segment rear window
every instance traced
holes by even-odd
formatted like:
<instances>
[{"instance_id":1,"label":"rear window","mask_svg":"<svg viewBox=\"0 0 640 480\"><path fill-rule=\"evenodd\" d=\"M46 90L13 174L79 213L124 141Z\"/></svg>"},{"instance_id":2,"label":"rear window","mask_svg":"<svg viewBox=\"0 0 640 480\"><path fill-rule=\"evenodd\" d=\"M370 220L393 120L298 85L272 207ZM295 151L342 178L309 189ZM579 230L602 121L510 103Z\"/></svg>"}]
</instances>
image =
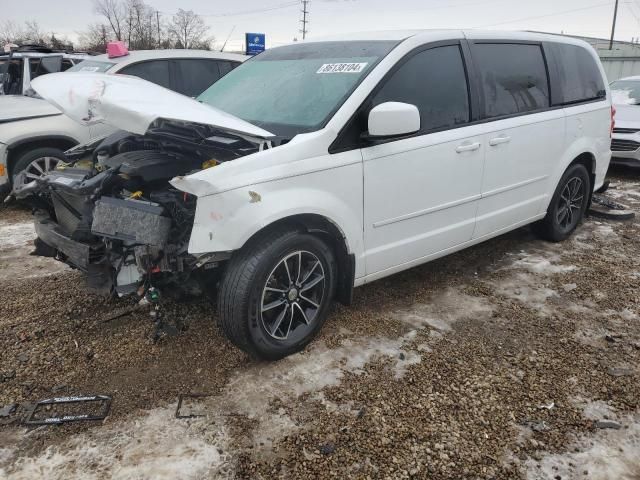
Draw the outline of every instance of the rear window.
<instances>
[{"instance_id":1,"label":"rear window","mask_svg":"<svg viewBox=\"0 0 640 480\"><path fill-rule=\"evenodd\" d=\"M91 60L84 60L70 68L66 71L73 72L103 73L108 71L115 63L111 62Z\"/></svg>"},{"instance_id":2,"label":"rear window","mask_svg":"<svg viewBox=\"0 0 640 480\"><path fill-rule=\"evenodd\" d=\"M547 72L541 47L537 45L519 44L475 44L473 52L475 64L478 68L481 78L482 94L485 110L485 119L534 111L549 107L549 92Z\"/></svg>"},{"instance_id":3,"label":"rear window","mask_svg":"<svg viewBox=\"0 0 640 480\"><path fill-rule=\"evenodd\" d=\"M593 56L585 48L575 45L552 43L546 46L554 59L559 78L557 79L558 91L553 93L553 105L562 105L598 99L606 97L605 85L599 68Z\"/></svg>"}]
</instances>

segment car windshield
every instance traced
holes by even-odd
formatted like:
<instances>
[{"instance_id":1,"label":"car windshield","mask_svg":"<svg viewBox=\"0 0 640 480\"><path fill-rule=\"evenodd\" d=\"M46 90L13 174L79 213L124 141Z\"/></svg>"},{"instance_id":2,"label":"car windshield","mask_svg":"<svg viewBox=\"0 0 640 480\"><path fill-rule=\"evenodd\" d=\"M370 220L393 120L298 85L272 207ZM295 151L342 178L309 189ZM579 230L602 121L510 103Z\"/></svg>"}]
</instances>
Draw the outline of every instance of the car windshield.
<instances>
[{"instance_id":1,"label":"car windshield","mask_svg":"<svg viewBox=\"0 0 640 480\"><path fill-rule=\"evenodd\" d=\"M610 86L612 93L612 100L614 104L639 105L640 103L640 80L622 80L613 82Z\"/></svg>"},{"instance_id":2,"label":"car windshield","mask_svg":"<svg viewBox=\"0 0 640 480\"><path fill-rule=\"evenodd\" d=\"M84 60L77 64L67 70L67 72L84 72L103 73L109 70L115 63L111 62L92 60Z\"/></svg>"},{"instance_id":3,"label":"car windshield","mask_svg":"<svg viewBox=\"0 0 640 480\"><path fill-rule=\"evenodd\" d=\"M325 42L297 44L268 50L243 64L222 78L198 97L199 101L208 104L281 136L292 137L299 133L321 129L363 79L386 54L393 49L397 42L381 41L366 42L352 41L348 42Z\"/></svg>"}]
</instances>

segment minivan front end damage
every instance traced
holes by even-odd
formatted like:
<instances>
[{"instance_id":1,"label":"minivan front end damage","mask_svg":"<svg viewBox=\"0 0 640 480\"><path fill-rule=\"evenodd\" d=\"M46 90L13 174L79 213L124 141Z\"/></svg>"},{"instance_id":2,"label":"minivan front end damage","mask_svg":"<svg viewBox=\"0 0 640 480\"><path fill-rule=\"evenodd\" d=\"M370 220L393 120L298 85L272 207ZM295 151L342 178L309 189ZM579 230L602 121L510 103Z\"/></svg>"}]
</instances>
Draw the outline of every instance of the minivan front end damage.
<instances>
[{"instance_id":1,"label":"minivan front end damage","mask_svg":"<svg viewBox=\"0 0 640 480\"><path fill-rule=\"evenodd\" d=\"M76 147L66 153L68 161L59 164L55 171L30 183L17 181L13 196L33 206L37 236L35 254L55 258L86 273L89 286L101 292L124 295L136 292L142 295L149 287L168 283L193 290L194 279L229 255L225 253L190 255L188 247L196 209L197 196L171 185L172 178L183 178L206 169L221 168L223 164L280 144L281 140L259 127L219 110L140 79L124 76L80 73L62 76L53 74L35 79L32 86L45 99L81 124L104 123L123 129L100 141Z\"/></svg>"},{"instance_id":2,"label":"minivan front end damage","mask_svg":"<svg viewBox=\"0 0 640 480\"><path fill-rule=\"evenodd\" d=\"M88 286L100 292L124 295L143 292L142 286L170 284L179 288L198 289L198 281L230 255L224 253L191 255L188 249L198 198L169 184L174 177L183 177L259 151L264 144L208 126L175 121L156 120L144 136L120 131L95 145L78 147L67 152L68 160L49 175L28 184L13 194L34 208L37 238L35 254L55 258L86 273Z\"/></svg>"}]
</instances>

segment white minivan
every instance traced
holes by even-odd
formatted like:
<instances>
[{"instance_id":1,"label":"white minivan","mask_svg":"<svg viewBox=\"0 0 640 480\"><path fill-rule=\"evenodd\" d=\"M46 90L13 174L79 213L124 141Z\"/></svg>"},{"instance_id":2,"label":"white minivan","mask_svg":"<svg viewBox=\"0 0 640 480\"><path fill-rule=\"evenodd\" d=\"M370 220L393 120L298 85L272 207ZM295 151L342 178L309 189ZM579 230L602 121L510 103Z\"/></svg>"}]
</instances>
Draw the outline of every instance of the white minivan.
<instances>
[{"instance_id":1,"label":"white minivan","mask_svg":"<svg viewBox=\"0 0 640 480\"><path fill-rule=\"evenodd\" d=\"M528 33L507 33L451 30L360 34L269 49L235 69L193 101L134 79L93 75L46 78L34 83L35 90L79 120L104 121L128 131L97 145L87 146L67 155L74 167L59 171L18 195L36 197L41 204L36 222L40 254L54 256L87 272L94 286L121 293L140 291L139 285L176 289L197 277L206 289L218 289L219 324L233 343L256 357L276 360L304 348L325 322L333 299L349 304L355 287L429 261L528 224L549 241L563 241L577 228L589 204L592 192L602 185L609 163L613 112L604 73L595 52L588 44L574 39ZM70 88L74 93L74 105L66 105Z\"/></svg>"}]
</instances>

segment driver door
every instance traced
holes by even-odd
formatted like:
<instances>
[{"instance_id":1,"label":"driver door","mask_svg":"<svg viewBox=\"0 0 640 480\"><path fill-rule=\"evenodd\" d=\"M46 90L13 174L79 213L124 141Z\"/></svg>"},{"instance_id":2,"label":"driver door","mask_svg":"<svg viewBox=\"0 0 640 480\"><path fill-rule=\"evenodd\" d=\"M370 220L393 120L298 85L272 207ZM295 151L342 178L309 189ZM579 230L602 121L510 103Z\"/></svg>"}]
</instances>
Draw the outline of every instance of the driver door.
<instances>
[{"instance_id":1,"label":"driver door","mask_svg":"<svg viewBox=\"0 0 640 480\"><path fill-rule=\"evenodd\" d=\"M409 55L387 77L373 95L371 107L386 102L400 102L416 105L420 111L421 127L419 132L410 136L372 145L362 149L364 164L364 234L367 276L380 277L426 261L470 240L473 234L480 195L485 152L482 125L470 126L471 114L469 87L461 47L458 43L422 49Z\"/></svg>"}]
</instances>

